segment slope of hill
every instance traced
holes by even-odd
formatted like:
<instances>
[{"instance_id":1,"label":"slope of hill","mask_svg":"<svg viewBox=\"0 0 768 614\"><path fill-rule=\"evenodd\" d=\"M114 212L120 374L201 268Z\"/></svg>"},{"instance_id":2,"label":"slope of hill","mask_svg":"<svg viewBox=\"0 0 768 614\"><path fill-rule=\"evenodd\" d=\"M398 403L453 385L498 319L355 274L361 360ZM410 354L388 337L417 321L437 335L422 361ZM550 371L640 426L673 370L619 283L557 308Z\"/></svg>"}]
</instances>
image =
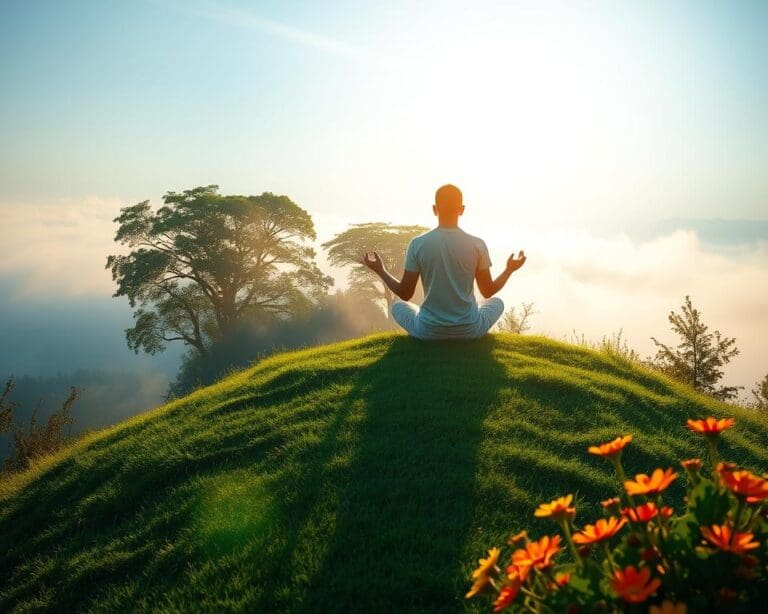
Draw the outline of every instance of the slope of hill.
<instances>
[{"instance_id":1,"label":"slope of hill","mask_svg":"<svg viewBox=\"0 0 768 614\"><path fill-rule=\"evenodd\" d=\"M378 335L350 342L276 356L187 397L85 439L29 472L0 483L0 611L165 609L171 611L222 610L461 610L471 564L490 547L523 527L550 530L531 515L537 502L576 491L583 521L597 515L596 502L613 493L611 472L598 458L587 456L585 447L628 432L636 437L624 455L628 472L645 471L703 453L702 443L682 427L687 416L735 414L738 426L726 434L723 456L762 471L768 468L768 425L755 415L727 407L618 359L542 338L499 335L468 343L424 344L396 335ZM679 502L683 484L673 485Z\"/></svg>"}]
</instances>

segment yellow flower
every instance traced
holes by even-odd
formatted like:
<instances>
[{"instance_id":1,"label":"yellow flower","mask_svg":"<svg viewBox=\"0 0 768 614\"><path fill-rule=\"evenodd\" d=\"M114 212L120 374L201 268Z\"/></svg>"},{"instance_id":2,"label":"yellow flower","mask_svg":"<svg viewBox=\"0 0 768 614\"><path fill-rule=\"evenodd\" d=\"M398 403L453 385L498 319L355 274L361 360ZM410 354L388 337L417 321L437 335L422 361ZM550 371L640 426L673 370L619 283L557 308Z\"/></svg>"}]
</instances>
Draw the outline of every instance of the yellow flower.
<instances>
[{"instance_id":1,"label":"yellow flower","mask_svg":"<svg viewBox=\"0 0 768 614\"><path fill-rule=\"evenodd\" d=\"M491 579L491 575L496 575L499 571L497 564L500 553L500 548L493 548L488 551L488 557L484 559L479 559L479 566L472 572L473 585L469 592L466 594L465 598L470 598L477 594L490 584Z\"/></svg>"},{"instance_id":2,"label":"yellow flower","mask_svg":"<svg viewBox=\"0 0 768 614\"><path fill-rule=\"evenodd\" d=\"M549 503L542 503L533 514L537 517L548 517L558 521L562 519L572 520L575 514L575 507L570 506L574 496L570 494L566 496L558 498Z\"/></svg>"},{"instance_id":3,"label":"yellow flower","mask_svg":"<svg viewBox=\"0 0 768 614\"><path fill-rule=\"evenodd\" d=\"M623 449L628 443L632 441L633 437L632 435L627 435L622 437L618 437L613 441L595 446L588 447L588 452L595 455L606 457L611 457L616 456L621 453Z\"/></svg>"}]
</instances>

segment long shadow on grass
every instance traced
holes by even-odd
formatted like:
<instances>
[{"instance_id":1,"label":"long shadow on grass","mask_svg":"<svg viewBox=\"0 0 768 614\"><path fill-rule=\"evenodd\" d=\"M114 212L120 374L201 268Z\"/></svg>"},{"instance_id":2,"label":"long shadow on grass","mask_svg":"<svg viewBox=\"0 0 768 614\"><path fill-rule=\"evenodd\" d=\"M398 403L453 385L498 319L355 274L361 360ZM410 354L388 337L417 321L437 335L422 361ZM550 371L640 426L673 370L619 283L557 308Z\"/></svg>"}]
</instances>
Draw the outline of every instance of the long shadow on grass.
<instances>
[{"instance_id":1,"label":"long shadow on grass","mask_svg":"<svg viewBox=\"0 0 768 614\"><path fill-rule=\"evenodd\" d=\"M335 528L319 570L313 575L302 607L308 611L353 611L456 610L462 598L455 591L455 578L462 564L461 551L471 525L478 453L484 419L497 402L499 390L505 378L503 367L492 357L493 338L461 343L428 344L402 338L396 339L378 362L362 371L350 396L361 400L365 409L354 455L338 499ZM424 379L426 375L443 380L439 387ZM433 390L443 390L443 398L434 398Z\"/></svg>"}]
</instances>

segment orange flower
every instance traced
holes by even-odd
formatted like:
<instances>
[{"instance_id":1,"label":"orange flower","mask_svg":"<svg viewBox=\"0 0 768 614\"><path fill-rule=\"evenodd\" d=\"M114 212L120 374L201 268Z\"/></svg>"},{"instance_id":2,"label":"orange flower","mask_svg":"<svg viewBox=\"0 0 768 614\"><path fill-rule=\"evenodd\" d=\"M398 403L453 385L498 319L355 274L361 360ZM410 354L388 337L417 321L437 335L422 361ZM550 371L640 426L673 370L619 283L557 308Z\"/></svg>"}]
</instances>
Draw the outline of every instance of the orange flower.
<instances>
[{"instance_id":1,"label":"orange flower","mask_svg":"<svg viewBox=\"0 0 768 614\"><path fill-rule=\"evenodd\" d=\"M623 449L628 443L632 441L633 435L627 435L622 437L618 437L613 441L595 446L588 447L588 452L592 454L609 458L616 456L621 453Z\"/></svg>"},{"instance_id":2,"label":"orange flower","mask_svg":"<svg viewBox=\"0 0 768 614\"><path fill-rule=\"evenodd\" d=\"M499 612L507 608L512 604L518 593L521 585L520 580L510 585L504 585L501 589L498 598L493 603L493 612Z\"/></svg>"},{"instance_id":3,"label":"orange flower","mask_svg":"<svg viewBox=\"0 0 768 614\"><path fill-rule=\"evenodd\" d=\"M600 502L600 504L604 509L617 508L620 504L620 500L618 497L614 497Z\"/></svg>"},{"instance_id":4,"label":"orange flower","mask_svg":"<svg viewBox=\"0 0 768 614\"><path fill-rule=\"evenodd\" d=\"M707 436L711 436L718 435L722 432L733 426L736 421L732 418L725 418L719 420L711 416L703 420L697 420L687 419L687 427L692 431Z\"/></svg>"},{"instance_id":5,"label":"orange flower","mask_svg":"<svg viewBox=\"0 0 768 614\"><path fill-rule=\"evenodd\" d=\"M499 548L493 548L488 551L488 557L484 559L479 559L479 566L472 572L473 585L470 590L464 598L470 598L482 591L486 586L490 584L491 576L496 574L499 570L497 566L500 550Z\"/></svg>"},{"instance_id":6,"label":"orange flower","mask_svg":"<svg viewBox=\"0 0 768 614\"><path fill-rule=\"evenodd\" d=\"M622 515L626 516L632 521L636 523L645 523L656 517L659 513L659 509L654 502L647 502L647 503L640 505L635 508L626 508L622 509Z\"/></svg>"},{"instance_id":7,"label":"orange flower","mask_svg":"<svg viewBox=\"0 0 768 614\"><path fill-rule=\"evenodd\" d=\"M514 564L510 564L506 569L508 581L509 580L514 583L519 580L521 583L525 581L530 570L530 567L526 566L521 567Z\"/></svg>"},{"instance_id":8,"label":"orange flower","mask_svg":"<svg viewBox=\"0 0 768 614\"><path fill-rule=\"evenodd\" d=\"M673 472L672 467L664 471L658 467L650 477L645 474L637 474L634 481L630 480L624 482L626 492L630 495L645 495L658 494L667 488L677 477L677 473Z\"/></svg>"},{"instance_id":9,"label":"orange flower","mask_svg":"<svg viewBox=\"0 0 768 614\"><path fill-rule=\"evenodd\" d=\"M507 541L508 545L514 545L519 542L523 542L527 541L528 537L527 531L523 530L510 537Z\"/></svg>"},{"instance_id":10,"label":"orange flower","mask_svg":"<svg viewBox=\"0 0 768 614\"><path fill-rule=\"evenodd\" d=\"M561 551L560 544L561 538L558 534L554 536L545 536L537 541L531 541L522 548L515 551L512 556L512 563L520 569L520 575L524 575L522 571L532 567L538 570L546 569L553 564L552 559Z\"/></svg>"},{"instance_id":11,"label":"orange flower","mask_svg":"<svg viewBox=\"0 0 768 614\"><path fill-rule=\"evenodd\" d=\"M549 503L544 503L539 506L533 514L537 517L549 517L557 521L564 519L572 520L575 514L575 507L569 507L573 499L573 495L570 494L566 496L558 498Z\"/></svg>"},{"instance_id":12,"label":"orange flower","mask_svg":"<svg viewBox=\"0 0 768 614\"><path fill-rule=\"evenodd\" d=\"M667 506L663 506L660 511L662 517L666 518L670 518L674 513L674 509L671 507Z\"/></svg>"},{"instance_id":13,"label":"orange flower","mask_svg":"<svg viewBox=\"0 0 768 614\"><path fill-rule=\"evenodd\" d=\"M570 582L571 576L571 572L560 572L556 574L555 573L554 582L548 582L546 586L550 589L553 589L565 587Z\"/></svg>"},{"instance_id":14,"label":"orange flower","mask_svg":"<svg viewBox=\"0 0 768 614\"><path fill-rule=\"evenodd\" d=\"M754 474L747 470L736 470L720 462L717 468L718 472L727 488L732 491L735 495L743 497L750 503L754 503L762 500L768 497L768 481Z\"/></svg>"},{"instance_id":15,"label":"orange flower","mask_svg":"<svg viewBox=\"0 0 768 614\"><path fill-rule=\"evenodd\" d=\"M616 534L628 521L624 518L611 517L607 519L598 519L594 525L586 525L583 530L577 533L573 537L573 541L577 544L590 544L610 538Z\"/></svg>"},{"instance_id":16,"label":"orange flower","mask_svg":"<svg viewBox=\"0 0 768 614\"><path fill-rule=\"evenodd\" d=\"M698 471L702 468L703 464L702 460L697 458L692 459L684 460L680 463L684 469L691 471Z\"/></svg>"},{"instance_id":17,"label":"orange flower","mask_svg":"<svg viewBox=\"0 0 768 614\"><path fill-rule=\"evenodd\" d=\"M701 533L707 541L724 551L732 552L736 554L740 554L759 547L759 543L753 540L754 534L750 532L732 532L731 528L727 525L713 525L710 527L701 527Z\"/></svg>"},{"instance_id":18,"label":"orange flower","mask_svg":"<svg viewBox=\"0 0 768 614\"><path fill-rule=\"evenodd\" d=\"M661 583L660 579L651 579L651 573L649 568L645 567L638 569L631 565L622 570L616 570L611 581L611 586L622 599L629 603L640 603L644 601L657 590Z\"/></svg>"},{"instance_id":19,"label":"orange flower","mask_svg":"<svg viewBox=\"0 0 768 614\"><path fill-rule=\"evenodd\" d=\"M675 603L668 600L664 600L661 605L652 605L649 607L648 614L687 614L687 606L684 602Z\"/></svg>"}]
</instances>

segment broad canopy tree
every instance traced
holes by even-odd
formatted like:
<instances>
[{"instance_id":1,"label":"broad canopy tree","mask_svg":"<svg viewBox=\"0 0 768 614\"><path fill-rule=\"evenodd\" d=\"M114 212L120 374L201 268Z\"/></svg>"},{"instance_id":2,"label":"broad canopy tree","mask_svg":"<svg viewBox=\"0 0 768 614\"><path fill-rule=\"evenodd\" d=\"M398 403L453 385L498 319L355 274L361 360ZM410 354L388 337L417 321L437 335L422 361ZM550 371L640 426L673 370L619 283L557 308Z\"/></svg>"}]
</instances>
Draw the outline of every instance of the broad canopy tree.
<instances>
[{"instance_id":1,"label":"broad canopy tree","mask_svg":"<svg viewBox=\"0 0 768 614\"><path fill-rule=\"evenodd\" d=\"M404 226L378 222L351 225L349 229L338 234L331 240L321 245L328 253L329 262L334 266L351 267L348 277L350 288L361 295L378 302L382 300L386 303L387 313L395 298L394 295L369 268L362 264L362 253L375 249L380 255L387 270L398 278L402 276L406 248L411 239L427 231L425 227L417 225Z\"/></svg>"},{"instance_id":2,"label":"broad canopy tree","mask_svg":"<svg viewBox=\"0 0 768 614\"><path fill-rule=\"evenodd\" d=\"M680 343L675 347L671 347L658 341L652 336L652 340L658 349L654 364L664 372L678 380L689 384L695 389L709 394L721 400L731 400L737 398L739 387L725 386L716 386L724 374L722 367L739 354L735 339L722 336L719 331L709 332L709 327L702 322L700 312L693 307L690 297L686 296L681 313L670 312L668 318L673 330L680 338Z\"/></svg>"},{"instance_id":3,"label":"broad canopy tree","mask_svg":"<svg viewBox=\"0 0 768 614\"><path fill-rule=\"evenodd\" d=\"M169 192L163 198L164 205L154 212L147 201L121 209L115 241L130 248L128 255L110 255L106 265L117 285L115 297L126 296L134 309L135 326L125 331L130 349L153 354L163 350L168 342L179 340L202 354L210 342L227 334L244 318L268 314L286 316L301 310L326 292L332 280L321 272L314 262L315 251L305 243L316 238L311 216L287 197L266 192L258 196L219 195L218 186L210 185L177 193Z\"/></svg>"}]
</instances>

